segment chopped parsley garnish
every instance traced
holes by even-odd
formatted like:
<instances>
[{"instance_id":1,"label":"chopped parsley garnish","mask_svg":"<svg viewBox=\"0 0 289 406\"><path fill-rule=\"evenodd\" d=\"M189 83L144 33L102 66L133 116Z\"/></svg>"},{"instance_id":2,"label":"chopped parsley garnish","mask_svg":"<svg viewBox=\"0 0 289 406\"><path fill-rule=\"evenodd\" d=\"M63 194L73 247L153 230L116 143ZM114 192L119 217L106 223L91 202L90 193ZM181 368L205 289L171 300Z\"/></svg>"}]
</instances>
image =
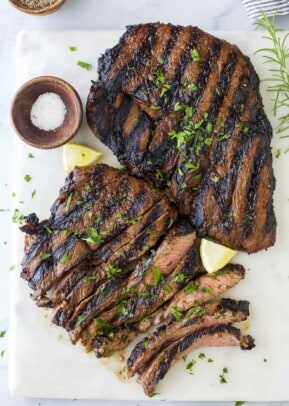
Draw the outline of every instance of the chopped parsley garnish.
<instances>
[{"instance_id":1,"label":"chopped parsley garnish","mask_svg":"<svg viewBox=\"0 0 289 406\"><path fill-rule=\"evenodd\" d=\"M69 255L65 254L60 260L60 263L64 265L65 264L71 260L69 259L71 259Z\"/></svg>"},{"instance_id":2,"label":"chopped parsley garnish","mask_svg":"<svg viewBox=\"0 0 289 406\"><path fill-rule=\"evenodd\" d=\"M174 277L173 281L179 283L185 282L184 281L186 277L184 273L179 273Z\"/></svg>"},{"instance_id":3,"label":"chopped parsley garnish","mask_svg":"<svg viewBox=\"0 0 289 406\"><path fill-rule=\"evenodd\" d=\"M123 316L127 316L129 314L128 310L125 306L124 303L119 303L118 308L118 313Z\"/></svg>"},{"instance_id":4,"label":"chopped parsley garnish","mask_svg":"<svg viewBox=\"0 0 289 406\"><path fill-rule=\"evenodd\" d=\"M192 91L193 91L197 90L197 86L193 83L191 83L187 85L187 88Z\"/></svg>"},{"instance_id":5,"label":"chopped parsley garnish","mask_svg":"<svg viewBox=\"0 0 289 406\"><path fill-rule=\"evenodd\" d=\"M203 359L206 357L204 353L200 353L198 356L198 358Z\"/></svg>"},{"instance_id":6,"label":"chopped parsley garnish","mask_svg":"<svg viewBox=\"0 0 289 406\"><path fill-rule=\"evenodd\" d=\"M108 322L107 322L103 320L95 318L96 319L93 319L94 324L98 327L108 327L109 329L110 325Z\"/></svg>"},{"instance_id":7,"label":"chopped parsley garnish","mask_svg":"<svg viewBox=\"0 0 289 406\"><path fill-rule=\"evenodd\" d=\"M202 290L202 292L207 293L213 296L214 296L214 292L209 288L207 287L203 287Z\"/></svg>"},{"instance_id":8,"label":"chopped parsley garnish","mask_svg":"<svg viewBox=\"0 0 289 406\"><path fill-rule=\"evenodd\" d=\"M218 183L220 179L220 176L214 176L213 178L213 182L216 183Z\"/></svg>"},{"instance_id":9,"label":"chopped parsley garnish","mask_svg":"<svg viewBox=\"0 0 289 406\"><path fill-rule=\"evenodd\" d=\"M82 281L85 281L83 282L87 281L91 281L96 279L96 276L86 276L82 278Z\"/></svg>"},{"instance_id":10,"label":"chopped parsley garnish","mask_svg":"<svg viewBox=\"0 0 289 406\"><path fill-rule=\"evenodd\" d=\"M5 352L3 349L0 353L0 357L3 357Z\"/></svg>"},{"instance_id":11,"label":"chopped parsley garnish","mask_svg":"<svg viewBox=\"0 0 289 406\"><path fill-rule=\"evenodd\" d=\"M195 364L196 364L196 360L192 359L186 366L186 368L189 372L192 376L193 374L192 369Z\"/></svg>"},{"instance_id":12,"label":"chopped parsley garnish","mask_svg":"<svg viewBox=\"0 0 289 406\"><path fill-rule=\"evenodd\" d=\"M264 362L266 363L267 361L268 360L264 358L263 361Z\"/></svg>"},{"instance_id":13,"label":"chopped parsley garnish","mask_svg":"<svg viewBox=\"0 0 289 406\"><path fill-rule=\"evenodd\" d=\"M235 406L242 406L245 402L246 401L235 401Z\"/></svg>"},{"instance_id":14,"label":"chopped parsley garnish","mask_svg":"<svg viewBox=\"0 0 289 406\"><path fill-rule=\"evenodd\" d=\"M200 60L200 58L198 50L195 48L190 50L191 59L195 62L201 61Z\"/></svg>"},{"instance_id":15,"label":"chopped parsley garnish","mask_svg":"<svg viewBox=\"0 0 289 406\"><path fill-rule=\"evenodd\" d=\"M103 242L103 238L94 227L87 227L86 232L87 236L86 238L82 238L82 240L86 241L86 242L91 244L95 244Z\"/></svg>"},{"instance_id":16,"label":"chopped parsley garnish","mask_svg":"<svg viewBox=\"0 0 289 406\"><path fill-rule=\"evenodd\" d=\"M114 355L115 351L116 350L110 349L107 353L107 357L112 357Z\"/></svg>"},{"instance_id":17,"label":"chopped parsley garnish","mask_svg":"<svg viewBox=\"0 0 289 406\"><path fill-rule=\"evenodd\" d=\"M152 268L151 268L153 273L154 281L154 286L157 286L162 279L163 281L163 275L160 270L160 268L156 266L152 266Z\"/></svg>"},{"instance_id":18,"label":"chopped parsley garnish","mask_svg":"<svg viewBox=\"0 0 289 406\"><path fill-rule=\"evenodd\" d=\"M46 259L50 258L52 255L51 253L44 252L43 254L42 252L41 258L45 260Z\"/></svg>"},{"instance_id":19,"label":"chopped parsley garnish","mask_svg":"<svg viewBox=\"0 0 289 406\"><path fill-rule=\"evenodd\" d=\"M13 271L15 269L15 265L11 265L13 266L10 266L9 271Z\"/></svg>"},{"instance_id":20,"label":"chopped parsley garnish","mask_svg":"<svg viewBox=\"0 0 289 406\"><path fill-rule=\"evenodd\" d=\"M113 265L109 265L107 271L107 275L109 278L114 277L122 272L122 269L114 266Z\"/></svg>"},{"instance_id":21,"label":"chopped parsley garnish","mask_svg":"<svg viewBox=\"0 0 289 406\"><path fill-rule=\"evenodd\" d=\"M34 158L34 155L32 153L28 153L28 157L30 158Z\"/></svg>"},{"instance_id":22,"label":"chopped parsley garnish","mask_svg":"<svg viewBox=\"0 0 289 406\"><path fill-rule=\"evenodd\" d=\"M45 230L50 234L52 233L52 229L47 225L44 225Z\"/></svg>"},{"instance_id":23,"label":"chopped parsley garnish","mask_svg":"<svg viewBox=\"0 0 289 406\"><path fill-rule=\"evenodd\" d=\"M278 158L280 157L281 153L281 149L280 148L276 150L276 152L275 157Z\"/></svg>"},{"instance_id":24,"label":"chopped parsley garnish","mask_svg":"<svg viewBox=\"0 0 289 406\"><path fill-rule=\"evenodd\" d=\"M185 291L184 289L186 295L188 295L196 291L198 287L198 285L197 285L193 282L191 282L185 289Z\"/></svg>"},{"instance_id":25,"label":"chopped parsley garnish","mask_svg":"<svg viewBox=\"0 0 289 406\"><path fill-rule=\"evenodd\" d=\"M87 69L85 70L91 71L92 69L92 64L82 61L78 61L77 64L79 66L82 68Z\"/></svg>"},{"instance_id":26,"label":"chopped parsley garnish","mask_svg":"<svg viewBox=\"0 0 289 406\"><path fill-rule=\"evenodd\" d=\"M72 52L76 51L77 48L75 46L71 46L70 45L69 50Z\"/></svg>"},{"instance_id":27,"label":"chopped parsley garnish","mask_svg":"<svg viewBox=\"0 0 289 406\"><path fill-rule=\"evenodd\" d=\"M32 178L31 177L29 174L27 174L24 176L24 180L27 182L30 182Z\"/></svg>"},{"instance_id":28,"label":"chopped parsley garnish","mask_svg":"<svg viewBox=\"0 0 289 406\"><path fill-rule=\"evenodd\" d=\"M19 209L15 208L14 211L12 218L12 221L15 223L19 223L20 225L23 224L24 219L24 215L20 213Z\"/></svg>"},{"instance_id":29,"label":"chopped parsley garnish","mask_svg":"<svg viewBox=\"0 0 289 406\"><path fill-rule=\"evenodd\" d=\"M151 110L156 111L161 110L161 106L155 105L151 105L150 108Z\"/></svg>"},{"instance_id":30,"label":"chopped parsley garnish","mask_svg":"<svg viewBox=\"0 0 289 406\"><path fill-rule=\"evenodd\" d=\"M148 339L144 339L146 340L143 340L142 344L145 349L148 348L148 342L149 344Z\"/></svg>"},{"instance_id":31,"label":"chopped parsley garnish","mask_svg":"<svg viewBox=\"0 0 289 406\"><path fill-rule=\"evenodd\" d=\"M183 316L183 313L177 308L179 307L172 307L172 313L176 320L178 321L182 320Z\"/></svg>"},{"instance_id":32,"label":"chopped parsley garnish","mask_svg":"<svg viewBox=\"0 0 289 406\"><path fill-rule=\"evenodd\" d=\"M5 336L6 332L7 331L0 331L0 338L3 338Z\"/></svg>"},{"instance_id":33,"label":"chopped parsley garnish","mask_svg":"<svg viewBox=\"0 0 289 406\"><path fill-rule=\"evenodd\" d=\"M172 290L172 288L168 285L164 285L162 289L167 292L170 293Z\"/></svg>"},{"instance_id":34,"label":"chopped parsley garnish","mask_svg":"<svg viewBox=\"0 0 289 406\"><path fill-rule=\"evenodd\" d=\"M228 383L227 382L227 381L225 377L225 376L228 372L228 368L226 367L224 367L221 374L219 376L221 385L222 384Z\"/></svg>"},{"instance_id":35,"label":"chopped parsley garnish","mask_svg":"<svg viewBox=\"0 0 289 406\"><path fill-rule=\"evenodd\" d=\"M70 193L68 197L66 202L65 211L68 212L70 208L71 204L72 196L73 198L73 193Z\"/></svg>"},{"instance_id":36,"label":"chopped parsley garnish","mask_svg":"<svg viewBox=\"0 0 289 406\"><path fill-rule=\"evenodd\" d=\"M81 315L77 317L76 326L77 327L79 327L81 323L85 320L85 317L82 315Z\"/></svg>"},{"instance_id":37,"label":"chopped parsley garnish","mask_svg":"<svg viewBox=\"0 0 289 406\"><path fill-rule=\"evenodd\" d=\"M33 190L32 194L31 192L31 196L33 199L36 194L36 190Z\"/></svg>"},{"instance_id":38,"label":"chopped parsley garnish","mask_svg":"<svg viewBox=\"0 0 289 406\"><path fill-rule=\"evenodd\" d=\"M208 358L207 362L210 363L214 362L212 358Z\"/></svg>"},{"instance_id":39,"label":"chopped parsley garnish","mask_svg":"<svg viewBox=\"0 0 289 406\"><path fill-rule=\"evenodd\" d=\"M154 393L147 395L151 398L155 396L161 394L157 392L152 392Z\"/></svg>"}]
</instances>

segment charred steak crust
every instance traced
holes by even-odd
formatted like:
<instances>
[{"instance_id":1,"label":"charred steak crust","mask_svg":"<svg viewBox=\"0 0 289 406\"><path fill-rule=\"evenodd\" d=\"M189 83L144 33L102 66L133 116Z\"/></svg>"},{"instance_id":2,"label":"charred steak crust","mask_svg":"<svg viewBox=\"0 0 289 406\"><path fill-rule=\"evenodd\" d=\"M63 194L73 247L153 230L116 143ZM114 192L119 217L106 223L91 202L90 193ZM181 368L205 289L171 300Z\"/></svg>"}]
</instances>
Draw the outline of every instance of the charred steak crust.
<instances>
[{"instance_id":1,"label":"charred steak crust","mask_svg":"<svg viewBox=\"0 0 289 406\"><path fill-rule=\"evenodd\" d=\"M176 204L180 213L188 216L199 237L209 237L235 249L253 252L269 247L275 243L276 221L273 208L273 193L275 186L270 145L272 134L271 126L264 112L259 89L259 79L248 57L244 56L237 47L191 26L184 27L158 23L130 26L115 47L106 51L98 60L99 81L92 84L87 102L87 121L92 130L114 153L123 164L133 173L164 189L167 194Z\"/></svg>"}]
</instances>

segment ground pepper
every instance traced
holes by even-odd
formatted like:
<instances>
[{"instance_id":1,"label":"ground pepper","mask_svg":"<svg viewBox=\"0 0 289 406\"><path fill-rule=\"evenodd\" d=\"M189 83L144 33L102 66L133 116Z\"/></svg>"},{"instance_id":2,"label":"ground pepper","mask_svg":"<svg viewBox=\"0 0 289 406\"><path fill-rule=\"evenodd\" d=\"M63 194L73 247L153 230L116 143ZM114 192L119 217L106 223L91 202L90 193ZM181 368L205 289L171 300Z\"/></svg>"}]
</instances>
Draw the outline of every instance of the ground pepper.
<instances>
[{"instance_id":1,"label":"ground pepper","mask_svg":"<svg viewBox=\"0 0 289 406\"><path fill-rule=\"evenodd\" d=\"M21 0L22 5L23 5L30 9L40 9L45 8L52 5L57 1L55 0Z\"/></svg>"}]
</instances>

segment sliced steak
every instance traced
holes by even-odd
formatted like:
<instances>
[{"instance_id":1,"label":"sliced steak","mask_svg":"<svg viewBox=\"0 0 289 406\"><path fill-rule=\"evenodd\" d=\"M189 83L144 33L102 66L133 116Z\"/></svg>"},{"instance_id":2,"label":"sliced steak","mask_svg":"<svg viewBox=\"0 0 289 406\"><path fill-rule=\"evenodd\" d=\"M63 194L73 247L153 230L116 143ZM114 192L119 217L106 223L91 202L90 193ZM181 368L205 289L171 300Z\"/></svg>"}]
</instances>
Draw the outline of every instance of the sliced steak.
<instances>
[{"instance_id":1,"label":"sliced steak","mask_svg":"<svg viewBox=\"0 0 289 406\"><path fill-rule=\"evenodd\" d=\"M155 245L160 238L169 228L176 218L176 210L170 206L168 199L159 192L153 189L145 182L131 176L126 172L103 165L77 168L68 176L56 202L52 206L49 220L40 222L35 214L28 216L22 229L26 234L25 256L22 262L22 271L21 275L35 292L34 297L41 306L55 304L60 304L64 308L64 302L77 284L81 284L81 291L80 298L74 304L84 299L84 285L86 289L93 283L82 284L84 276L95 276L97 264L105 262L104 269L109 265L126 268L130 262L139 258ZM55 290L55 295L50 298L46 297L46 293L54 286L59 282ZM92 278L85 280L92 283Z\"/></svg>"},{"instance_id":2,"label":"sliced steak","mask_svg":"<svg viewBox=\"0 0 289 406\"><path fill-rule=\"evenodd\" d=\"M259 90L259 79L248 57L244 56L237 47L191 26L184 27L158 23L130 26L115 47L109 49L100 57L98 65L99 81L92 84L87 102L87 121L93 132L112 150L119 160L133 173L164 189L168 195L176 204L181 214L188 216L199 237L209 237L235 249L253 252L269 247L275 243L276 221L273 208L273 193L275 186L270 145L272 129L264 111Z\"/></svg>"},{"instance_id":3,"label":"sliced steak","mask_svg":"<svg viewBox=\"0 0 289 406\"><path fill-rule=\"evenodd\" d=\"M222 324L215 326L202 328L186 336L171 344L158 354L139 377L138 381L143 387L144 391L148 396L153 394L158 383L164 378L171 366L172 366L182 357L187 355L194 350L202 347L215 346L240 346L242 350L251 350L254 346L254 339L250 336L241 336L240 330L230 325Z\"/></svg>"},{"instance_id":4,"label":"sliced steak","mask_svg":"<svg viewBox=\"0 0 289 406\"><path fill-rule=\"evenodd\" d=\"M94 344L86 340L89 349L93 347L97 357L107 356L111 350L118 346L120 350L126 348L130 341L139 333L144 333L153 325L158 325L165 320L168 322L177 318L182 319L185 311L188 310L186 317L192 317L202 315L204 310L201 305L211 300L217 296L223 293L240 282L244 278L245 272L244 268L240 265L234 264L228 264L224 269L211 275L207 274L202 275L187 284L185 288L175 295L171 301L164 304L151 314L147 313L145 317L134 323L127 322L125 326L112 330L112 335L108 336L106 335L98 337L94 340ZM178 307L173 300L180 295L183 299L184 303ZM91 329L91 335L94 336L98 332L97 327L93 326ZM112 318L107 319L105 314L102 319L110 321Z\"/></svg>"},{"instance_id":5,"label":"sliced steak","mask_svg":"<svg viewBox=\"0 0 289 406\"><path fill-rule=\"evenodd\" d=\"M173 321L160 327L154 332L147 336L136 345L132 351L127 361L127 374L129 378L141 370L158 352L172 343L202 328L212 327L221 324L231 324L235 322L239 322L245 320L249 315L249 302L245 301L241 301L237 302L230 299L221 299L211 304L204 306L198 315L190 313L182 319L178 321Z\"/></svg>"},{"instance_id":6,"label":"sliced steak","mask_svg":"<svg viewBox=\"0 0 289 406\"><path fill-rule=\"evenodd\" d=\"M167 306L155 313L152 322L157 325L164 320L172 318L176 314L182 313L192 308L192 311L197 312L200 304L207 302L238 284L245 276L245 271L242 265L235 264L228 264L223 269L212 274L205 274L201 276L196 280L191 282L184 288L174 296Z\"/></svg>"}]
</instances>

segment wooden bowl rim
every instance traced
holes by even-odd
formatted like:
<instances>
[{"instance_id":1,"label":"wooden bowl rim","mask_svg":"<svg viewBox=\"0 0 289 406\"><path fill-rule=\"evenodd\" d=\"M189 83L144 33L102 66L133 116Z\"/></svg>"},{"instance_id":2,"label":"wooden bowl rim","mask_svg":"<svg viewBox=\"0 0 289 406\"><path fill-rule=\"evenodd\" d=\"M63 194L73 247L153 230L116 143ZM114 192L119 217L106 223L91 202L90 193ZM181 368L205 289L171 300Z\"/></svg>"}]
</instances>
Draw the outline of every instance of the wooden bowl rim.
<instances>
[{"instance_id":1,"label":"wooden bowl rim","mask_svg":"<svg viewBox=\"0 0 289 406\"><path fill-rule=\"evenodd\" d=\"M56 2L55 3L40 9L31 9L21 4L21 0L9 0L10 3L17 9L25 13L33 15L43 15L51 13L58 10L63 4L66 0L56 0Z\"/></svg>"},{"instance_id":2,"label":"wooden bowl rim","mask_svg":"<svg viewBox=\"0 0 289 406\"><path fill-rule=\"evenodd\" d=\"M56 148L63 145L69 141L75 136L79 129L83 120L83 108L80 96L74 87L64 79L54 76L40 76L31 79L21 85L15 94L11 102L10 113L10 117L13 128L18 136L23 141L27 144L40 149L51 149ZM14 117L15 105L18 99L21 98L22 93L30 87L43 82L54 82L61 86L61 87L69 97L74 99L77 108L78 114L75 119L74 130L65 137L60 137L58 141L51 142L51 144L43 144L33 141L33 137L28 137L24 134L20 132L15 122Z\"/></svg>"}]
</instances>

